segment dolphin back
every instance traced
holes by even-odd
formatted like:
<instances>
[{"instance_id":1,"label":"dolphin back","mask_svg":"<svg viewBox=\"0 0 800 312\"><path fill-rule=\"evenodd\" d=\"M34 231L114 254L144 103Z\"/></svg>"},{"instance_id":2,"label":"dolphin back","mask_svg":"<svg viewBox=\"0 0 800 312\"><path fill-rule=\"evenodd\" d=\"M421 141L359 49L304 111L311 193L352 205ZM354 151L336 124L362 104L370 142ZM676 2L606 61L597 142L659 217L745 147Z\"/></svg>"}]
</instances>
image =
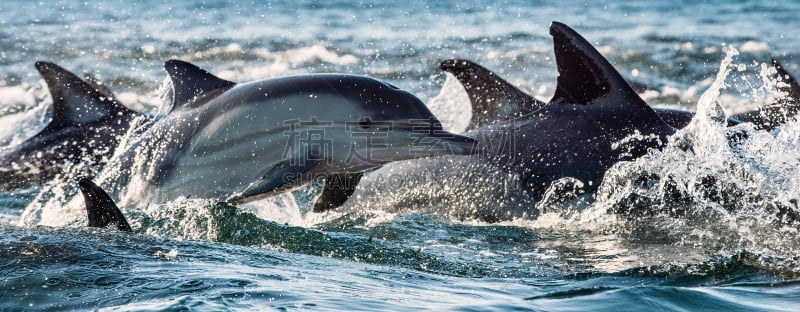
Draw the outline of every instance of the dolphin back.
<instances>
[{"instance_id":1,"label":"dolphin back","mask_svg":"<svg viewBox=\"0 0 800 312\"><path fill-rule=\"evenodd\" d=\"M550 102L568 104L583 105L597 112L597 116L608 120L626 129L637 129L645 133L654 133L665 139L669 135L674 133L674 129L662 120L660 116L637 94L611 63L584 38L568 26L558 22L552 22L550 29L554 42L554 50L559 74L555 94Z\"/></svg>"}]
</instances>

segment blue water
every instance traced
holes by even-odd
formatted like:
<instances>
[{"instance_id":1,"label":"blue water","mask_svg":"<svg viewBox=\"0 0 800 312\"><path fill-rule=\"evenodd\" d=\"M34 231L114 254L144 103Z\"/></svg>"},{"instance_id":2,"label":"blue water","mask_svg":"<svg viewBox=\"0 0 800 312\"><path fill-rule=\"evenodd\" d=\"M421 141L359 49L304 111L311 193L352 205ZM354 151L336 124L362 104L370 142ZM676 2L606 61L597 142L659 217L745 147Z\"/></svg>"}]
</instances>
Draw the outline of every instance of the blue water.
<instances>
[{"instance_id":1,"label":"blue water","mask_svg":"<svg viewBox=\"0 0 800 312\"><path fill-rule=\"evenodd\" d=\"M797 209L800 184L800 123L792 121L774 133L759 132L746 125L731 130L700 124L677 135L694 146L691 154L675 145L609 171L594 203L553 200L522 207L545 211L541 216L491 224L468 218L474 207L508 208L486 194L496 181L463 183L471 177L430 175L419 162L399 164L399 179L384 182L374 177L357 190L357 198L338 211L319 215L307 211L317 185L273 201L240 208L186 197L147 207L129 203L123 208L137 234L85 228L84 213L69 200L75 193L75 177L63 176L42 187L0 194L0 310L330 310L526 310L549 311L655 310L800 311L800 225L775 221L777 208ZM436 68L439 61L455 57L475 60L543 100L554 92L556 72L548 26L553 19L571 26L595 44L624 75L654 89L642 95L650 104L701 111L718 103L731 114L764 104L772 94L761 72L771 57L781 60L789 71L800 76L800 43L796 37L800 4L751 1L599 3L580 1L538 2L408 1L371 4L352 1L281 1L265 2L187 1L165 4L159 1L122 1L99 3L76 1L2 1L0 10L0 149L15 145L47 124L50 99L32 63L49 60L77 73L90 72L108 85L124 104L157 116L166 59L177 58L193 62L224 78L241 82L297 73L342 72L375 76L416 94L455 132L464 126L469 108L462 90ZM748 141L735 146L719 142L733 131L749 135Z\"/></svg>"}]
</instances>

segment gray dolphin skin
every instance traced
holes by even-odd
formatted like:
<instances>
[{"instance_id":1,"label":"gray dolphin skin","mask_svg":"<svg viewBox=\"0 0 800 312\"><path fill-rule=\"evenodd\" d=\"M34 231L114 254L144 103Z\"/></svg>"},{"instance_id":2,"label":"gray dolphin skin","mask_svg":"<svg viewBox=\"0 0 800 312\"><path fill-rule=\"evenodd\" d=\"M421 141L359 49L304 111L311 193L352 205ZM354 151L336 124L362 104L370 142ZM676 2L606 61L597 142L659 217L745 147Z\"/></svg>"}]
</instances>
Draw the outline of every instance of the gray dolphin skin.
<instances>
[{"instance_id":1,"label":"gray dolphin skin","mask_svg":"<svg viewBox=\"0 0 800 312\"><path fill-rule=\"evenodd\" d=\"M93 182L85 177L79 180L79 188L83 196L85 205L87 211L88 223L89 227L109 228L132 233L132 229L122 213L107 193Z\"/></svg>"},{"instance_id":2,"label":"gray dolphin skin","mask_svg":"<svg viewBox=\"0 0 800 312\"><path fill-rule=\"evenodd\" d=\"M440 63L439 68L454 75L462 84L467 92L472 104L473 115L470 127L472 129L521 116L544 105L544 103L525 93L501 78L496 74L480 65L468 60L458 59L449 59ZM800 87L794 79L777 61L773 60L772 64L778 71L778 76L782 78L783 84L779 87L779 91L783 92L788 96L775 103L771 103L754 111L733 115L728 118L728 126L736 125L742 122L751 122L759 128L771 131L776 127L785 123L800 111ZM694 112L684 110L664 108L653 108L665 122L676 128L684 128L694 118Z\"/></svg>"},{"instance_id":3,"label":"gray dolphin skin","mask_svg":"<svg viewBox=\"0 0 800 312\"><path fill-rule=\"evenodd\" d=\"M336 175L356 174L392 161L448 154L472 154L476 150L474 139L445 132L436 118L416 96L379 80L361 76L337 74L314 74L290 76L239 84L221 79L192 64L172 59L164 64L172 82L174 99L171 112L148 129L121 157L112 170L118 171L115 187L141 181L141 198L152 202L187 196L225 200L236 205L287 191L312 181Z\"/></svg>"},{"instance_id":4,"label":"gray dolphin skin","mask_svg":"<svg viewBox=\"0 0 800 312\"><path fill-rule=\"evenodd\" d=\"M85 163L90 170L102 165L106 158L112 155L120 139L127 132L131 121L139 114L121 105L112 94L94 87L58 65L47 62L37 62L35 66L47 84L53 103L52 121L39 133L9 150L0 153L0 189L7 190L41 185L54 177L72 164Z\"/></svg>"}]
</instances>

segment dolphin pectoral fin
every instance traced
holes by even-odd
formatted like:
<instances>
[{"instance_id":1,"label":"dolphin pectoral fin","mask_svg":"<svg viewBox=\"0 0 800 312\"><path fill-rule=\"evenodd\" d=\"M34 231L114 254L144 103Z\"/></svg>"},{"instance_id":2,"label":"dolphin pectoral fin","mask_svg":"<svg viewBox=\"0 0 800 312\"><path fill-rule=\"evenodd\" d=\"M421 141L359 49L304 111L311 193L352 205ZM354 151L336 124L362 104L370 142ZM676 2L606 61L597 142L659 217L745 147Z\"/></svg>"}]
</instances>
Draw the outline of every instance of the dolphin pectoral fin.
<instances>
[{"instance_id":1,"label":"dolphin pectoral fin","mask_svg":"<svg viewBox=\"0 0 800 312\"><path fill-rule=\"evenodd\" d=\"M121 231L132 232L131 228L124 216L107 193L90 180L84 178L79 181L79 187L83 195L88 217L88 226L93 227L111 227Z\"/></svg>"},{"instance_id":2,"label":"dolphin pectoral fin","mask_svg":"<svg viewBox=\"0 0 800 312\"><path fill-rule=\"evenodd\" d=\"M556 91L550 103L559 102L566 104L578 104L596 107L600 117L604 116L621 124L628 124L637 129L651 129L668 134L675 131L659 117L659 116L631 87L628 83L606 58L601 55L589 42L571 28L559 22L552 22L550 29L554 42L554 49L559 75L557 79Z\"/></svg>"},{"instance_id":3,"label":"dolphin pectoral fin","mask_svg":"<svg viewBox=\"0 0 800 312\"><path fill-rule=\"evenodd\" d=\"M336 208L342 205L354 192L358 183L363 176L365 172L358 172L356 173L346 173L330 175L325 178L322 192L315 198L312 208L312 212L322 212Z\"/></svg>"},{"instance_id":4,"label":"dolphin pectoral fin","mask_svg":"<svg viewBox=\"0 0 800 312\"><path fill-rule=\"evenodd\" d=\"M546 104L538 100L517 88L491 71L471 61L459 59L449 59L440 63L439 68L454 75L464 87L472 104L472 116L470 127L472 129L525 115L537 110Z\"/></svg>"},{"instance_id":5,"label":"dolphin pectoral fin","mask_svg":"<svg viewBox=\"0 0 800 312\"><path fill-rule=\"evenodd\" d=\"M220 78L190 63L173 59L165 62L164 67L168 74L172 82L173 100L172 110L191 102L196 96L207 93L217 89L235 86L234 82L228 81Z\"/></svg>"},{"instance_id":6,"label":"dolphin pectoral fin","mask_svg":"<svg viewBox=\"0 0 800 312\"><path fill-rule=\"evenodd\" d=\"M100 90L68 71L53 63L40 61L35 63L35 66L46 83L53 101L53 116L52 121L43 131L51 131L77 125L83 125L96 122L109 116L136 114L115 101L113 94L106 94L104 90Z\"/></svg>"},{"instance_id":7,"label":"dolphin pectoral fin","mask_svg":"<svg viewBox=\"0 0 800 312\"><path fill-rule=\"evenodd\" d=\"M233 195L225 201L235 205L245 203L290 190L314 179L306 172L323 161L319 160L311 161L302 161L291 159L281 162L269 169L258 179L247 186L244 190Z\"/></svg>"}]
</instances>

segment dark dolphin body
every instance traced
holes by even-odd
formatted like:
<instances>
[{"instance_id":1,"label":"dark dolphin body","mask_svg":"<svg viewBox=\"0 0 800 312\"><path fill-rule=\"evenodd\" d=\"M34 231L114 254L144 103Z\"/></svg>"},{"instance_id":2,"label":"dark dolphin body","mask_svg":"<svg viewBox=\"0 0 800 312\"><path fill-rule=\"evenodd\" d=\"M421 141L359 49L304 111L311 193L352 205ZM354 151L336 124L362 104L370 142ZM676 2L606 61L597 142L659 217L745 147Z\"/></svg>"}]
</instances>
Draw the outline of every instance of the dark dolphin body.
<instances>
[{"instance_id":1,"label":"dark dolphin body","mask_svg":"<svg viewBox=\"0 0 800 312\"><path fill-rule=\"evenodd\" d=\"M221 79L191 64L171 59L164 64L173 85L173 103L171 112L148 129L136 143L122 153L109 171L116 173L110 182L117 188L133 184L142 187L134 192L140 201L159 202L181 196L217 199L239 204L287 191L314 180L353 175L392 161L437 155L473 153L475 140L446 132L425 105L416 96L379 80L361 76L337 74L316 74L289 76L239 84Z\"/></svg>"},{"instance_id":2,"label":"dark dolphin body","mask_svg":"<svg viewBox=\"0 0 800 312\"><path fill-rule=\"evenodd\" d=\"M525 115L541 107L545 104L515 87L491 71L476 63L461 59L450 59L440 63L439 68L452 74L461 82L468 94L472 105L473 115L470 126L473 129L518 117ZM800 85L773 59L773 64L784 84L779 90L789 95L786 99L766 105L754 111L730 116L727 125L732 126L742 122L750 122L762 129L771 130L778 126L783 124L800 111ZM676 128L682 128L689 124L696 113L684 110L663 108L653 108L664 121Z\"/></svg>"},{"instance_id":3,"label":"dark dolphin body","mask_svg":"<svg viewBox=\"0 0 800 312\"><path fill-rule=\"evenodd\" d=\"M552 99L540 109L526 116L471 131L466 135L477 138L481 142L492 142L496 149L486 149L479 155L484 162L518 174L524 189L530 190L532 197L538 200L553 181L566 177L572 177L584 182L586 192L595 192L607 170L618 161L633 160L645 154L648 149L660 148L676 130L663 121L656 112L645 103L614 68L590 43L569 27L554 21L549 29L554 41L556 61L559 73L556 90Z\"/></svg>"},{"instance_id":4,"label":"dark dolphin body","mask_svg":"<svg viewBox=\"0 0 800 312\"><path fill-rule=\"evenodd\" d=\"M36 67L46 82L53 101L53 112L52 121L39 133L9 150L0 153L0 189L7 190L40 185L51 179L71 165L84 162L91 171L104 164L104 159L112 155L121 138L127 132L131 121L139 114L119 104L113 95L95 87L55 64L46 62L37 62Z\"/></svg>"}]
</instances>

